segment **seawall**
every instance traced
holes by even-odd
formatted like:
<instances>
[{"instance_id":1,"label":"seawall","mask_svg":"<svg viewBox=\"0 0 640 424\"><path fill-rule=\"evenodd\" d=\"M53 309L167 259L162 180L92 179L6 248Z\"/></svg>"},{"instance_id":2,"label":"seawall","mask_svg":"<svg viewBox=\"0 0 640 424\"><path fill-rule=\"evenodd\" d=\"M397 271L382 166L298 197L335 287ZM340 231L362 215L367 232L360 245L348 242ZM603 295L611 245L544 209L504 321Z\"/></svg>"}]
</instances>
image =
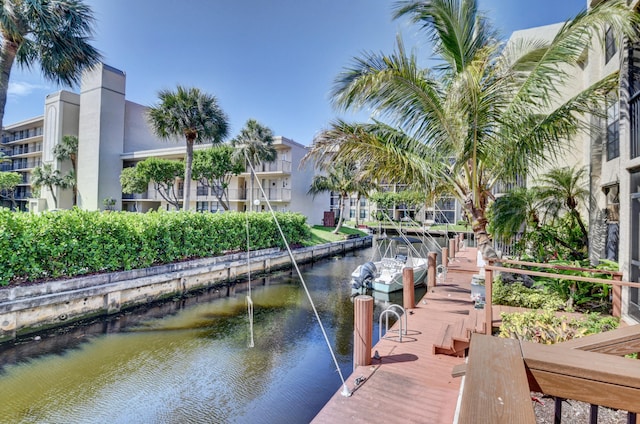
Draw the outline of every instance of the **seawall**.
<instances>
[{"instance_id":1,"label":"seawall","mask_svg":"<svg viewBox=\"0 0 640 424\"><path fill-rule=\"evenodd\" d=\"M51 281L31 285L0 288L0 343L20 336L91 317L116 313L130 307L174 296L180 296L191 291L215 286L232 284L250 271L257 274L292 267L291 259L287 251L274 248L251 252L249 262L246 253L237 253L223 256L199 259L140 269L78 277L69 279ZM372 237L368 236L293 250L293 254L297 263L306 263L372 245Z\"/></svg>"}]
</instances>

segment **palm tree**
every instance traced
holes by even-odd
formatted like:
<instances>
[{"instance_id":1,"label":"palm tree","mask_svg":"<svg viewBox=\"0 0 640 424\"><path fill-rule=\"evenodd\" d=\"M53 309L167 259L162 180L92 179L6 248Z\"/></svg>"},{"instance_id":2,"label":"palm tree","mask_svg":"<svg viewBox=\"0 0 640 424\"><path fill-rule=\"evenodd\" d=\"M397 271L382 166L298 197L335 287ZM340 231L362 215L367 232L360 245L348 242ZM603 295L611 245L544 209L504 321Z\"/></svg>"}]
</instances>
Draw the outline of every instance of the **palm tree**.
<instances>
[{"instance_id":1,"label":"palm tree","mask_svg":"<svg viewBox=\"0 0 640 424\"><path fill-rule=\"evenodd\" d=\"M0 129L3 119L11 71L15 61L21 67L32 68L37 62L44 77L57 84L73 85L79 82L83 70L96 64L101 60L101 56L97 50L88 43L93 33L92 27L94 20L91 9L80 0L4 0L0 9L0 32L2 39L0 46Z\"/></svg>"},{"instance_id":2,"label":"palm tree","mask_svg":"<svg viewBox=\"0 0 640 424\"><path fill-rule=\"evenodd\" d=\"M618 73L612 74L567 100L560 91L571 77L571 66L579 64L585 50L607 24L617 33L634 38L634 28L639 22L638 15L630 10L624 0L613 0L601 3L562 26L551 43L522 39L503 45L494 39L494 32L487 21L478 11L476 0L431 0L427 1L402 1L395 4L395 17L408 16L425 31L435 47L440 63L432 68L422 68L415 54L407 55L401 39L392 55L369 53L358 59L336 79L332 95L334 103L339 109L371 109L379 119L367 124L353 124L337 121L314 141L310 154L315 157L336 156L346 162L358 160L362 170L375 180L404 182L424 187L445 186L462 205L471 222L479 247L486 257L496 257L487 230L487 207L492 199L491 189L499 181L507 182L560 155L574 135L585 126L580 114L592 112L594 104L604 104L606 93L618 88Z\"/></svg>"},{"instance_id":3,"label":"palm tree","mask_svg":"<svg viewBox=\"0 0 640 424\"><path fill-rule=\"evenodd\" d=\"M255 166L261 162L272 162L276 160L277 156L277 152L273 144L274 138L272 130L253 119L249 119L246 123L244 128L240 132L238 136L231 140L231 145L236 149L233 155L233 159L239 161L244 161L250 169L250 206L248 210L251 210L253 203L255 170Z\"/></svg>"},{"instance_id":4,"label":"palm tree","mask_svg":"<svg viewBox=\"0 0 640 424\"><path fill-rule=\"evenodd\" d=\"M153 130L157 136L163 139L176 139L184 136L186 143L186 156L184 180L184 188L183 209L187 211L190 207L190 194L193 154L193 144L208 143L221 143L227 135L228 129L228 118L218 104L216 97L202 92L196 88L186 88L178 85L176 91L162 90L158 94L160 102L155 106L149 108L148 113L149 120Z\"/></svg>"},{"instance_id":5,"label":"palm tree","mask_svg":"<svg viewBox=\"0 0 640 424\"><path fill-rule=\"evenodd\" d=\"M75 136L63 136L62 140L54 146L53 153L57 160L62 161L70 160L72 167L68 174L63 177L66 180L67 186L73 190L73 205L76 205L77 201L77 171L76 164L79 139Z\"/></svg>"},{"instance_id":6,"label":"palm tree","mask_svg":"<svg viewBox=\"0 0 640 424\"><path fill-rule=\"evenodd\" d=\"M363 185L359 183L356 166L354 164L336 163L333 167L327 168L327 175L316 175L313 179L308 194L314 195L324 192L336 192L339 196L339 220L333 233L338 234L344 221L345 211L345 200L349 198L352 193L356 193L360 191L364 191Z\"/></svg>"},{"instance_id":7,"label":"palm tree","mask_svg":"<svg viewBox=\"0 0 640 424\"><path fill-rule=\"evenodd\" d=\"M588 249L588 233L579 211L588 205L589 193L586 183L586 169L575 167L564 167L553 169L542 175L532 188L518 188L498 198L491 206L491 228L494 234L501 237L508 238L515 234L521 234L524 240L529 240L528 234L539 233L534 238L538 244L544 236L548 241L545 246L557 245L562 246L570 252L573 257L581 257ZM560 237L558 231L552 231L548 226L563 217L567 213L570 221L564 221L560 226L564 226L569 230L578 228L581 235L572 241L570 237Z\"/></svg>"},{"instance_id":8,"label":"palm tree","mask_svg":"<svg viewBox=\"0 0 640 424\"><path fill-rule=\"evenodd\" d=\"M61 176L59 170L54 170L51 163L46 163L41 166L34 168L32 172L32 179L31 184L33 188L37 190L43 187L47 187L52 195L54 205L53 209L57 209L57 198L55 194L55 186L64 189L68 188L68 182L65 178Z\"/></svg>"},{"instance_id":9,"label":"palm tree","mask_svg":"<svg viewBox=\"0 0 640 424\"><path fill-rule=\"evenodd\" d=\"M585 225L579 210L582 207L587 207L590 195L586 182L587 172L585 167L575 167L569 167L555 168L546 173L538 180L539 184L539 196L541 200L541 205L551 217L553 219L559 216L564 211L568 213L571 219L580 229L584 245L588 248L588 232Z\"/></svg>"}]
</instances>

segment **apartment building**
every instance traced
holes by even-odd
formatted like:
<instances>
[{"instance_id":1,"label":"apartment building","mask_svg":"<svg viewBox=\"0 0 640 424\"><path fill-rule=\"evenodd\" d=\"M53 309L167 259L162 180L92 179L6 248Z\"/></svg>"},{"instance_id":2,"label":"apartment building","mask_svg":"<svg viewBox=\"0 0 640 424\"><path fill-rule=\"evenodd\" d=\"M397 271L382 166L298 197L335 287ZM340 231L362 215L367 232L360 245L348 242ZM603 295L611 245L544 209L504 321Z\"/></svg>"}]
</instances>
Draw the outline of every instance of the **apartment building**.
<instances>
[{"instance_id":1,"label":"apartment building","mask_svg":"<svg viewBox=\"0 0 640 424\"><path fill-rule=\"evenodd\" d=\"M591 258L606 258L619 261L624 280L636 282L640 281L640 45L615 39L610 29L606 28L603 37L604 46L597 46L589 51L585 69L586 82L595 81L614 71L620 71L620 85L617 92L612 92L603 117L591 117L594 126L588 143L591 192L593 198L590 213ZM636 288L623 288L623 316L628 320L640 321L640 291ZM640 1L630 1L630 7L638 10ZM588 6L593 6L600 1L588 1Z\"/></svg>"},{"instance_id":2,"label":"apartment building","mask_svg":"<svg viewBox=\"0 0 640 424\"><path fill-rule=\"evenodd\" d=\"M170 208L150 184L146 193L135 195L123 195L120 180L121 170L149 157L157 157L180 160L184 158L186 150L184 143L173 143L160 140L150 130L146 118L146 107L126 99L126 73L102 63L83 75L79 94L61 90L45 98L44 115L25 121L5 126L0 147L9 160L0 163L1 170L20 172L23 179L16 191L16 199L21 210L40 211L56 208L66 209L74 206L73 190L53 186L53 193L46 187L42 187L37 198L31 186L31 172L45 162L64 175L70 171L71 165L68 161L61 162L54 157L53 150L63 137L69 135L78 137L79 143L77 158L77 206L83 209L100 210L110 207L116 210L143 211ZM310 224L321 224L324 209L329 205L328 195L312 197L307 195L314 173L312 164L299 168L300 159L308 152L305 146L287 138L275 137L274 146L278 152L276 162L257 164L254 193L250 193L250 175L248 171L232 179L229 191L231 209L241 211L248 210L253 199L258 201L252 210L267 210L267 200L275 210L298 212L306 215ZM202 211L217 211L221 209L214 195L193 181L190 208ZM209 145L198 145L195 149L205 149Z\"/></svg>"}]
</instances>

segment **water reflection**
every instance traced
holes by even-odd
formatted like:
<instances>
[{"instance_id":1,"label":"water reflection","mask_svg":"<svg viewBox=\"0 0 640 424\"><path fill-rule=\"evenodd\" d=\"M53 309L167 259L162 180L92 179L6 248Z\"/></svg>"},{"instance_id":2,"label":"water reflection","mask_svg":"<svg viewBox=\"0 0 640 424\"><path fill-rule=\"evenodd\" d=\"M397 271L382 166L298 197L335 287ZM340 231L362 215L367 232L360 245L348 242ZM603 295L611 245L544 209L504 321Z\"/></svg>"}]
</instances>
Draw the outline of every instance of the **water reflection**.
<instances>
[{"instance_id":1,"label":"water reflection","mask_svg":"<svg viewBox=\"0 0 640 424\"><path fill-rule=\"evenodd\" d=\"M99 320L41 335L41 341L34 341L33 337L0 346L0 391L3 401L0 405L0 422L21 423L228 423L308 423L327 401L340 387L341 383L308 300L296 277L287 271L276 275L252 281L252 298L255 306L254 327L255 348L248 348L249 333L245 299L247 283L228 288L197 293L190 297L134 310L105 320ZM352 361L353 308L349 283L351 270L372 254L369 249L301 268L345 377L351 373ZM376 307L374 324L385 305L383 300Z\"/></svg>"}]
</instances>

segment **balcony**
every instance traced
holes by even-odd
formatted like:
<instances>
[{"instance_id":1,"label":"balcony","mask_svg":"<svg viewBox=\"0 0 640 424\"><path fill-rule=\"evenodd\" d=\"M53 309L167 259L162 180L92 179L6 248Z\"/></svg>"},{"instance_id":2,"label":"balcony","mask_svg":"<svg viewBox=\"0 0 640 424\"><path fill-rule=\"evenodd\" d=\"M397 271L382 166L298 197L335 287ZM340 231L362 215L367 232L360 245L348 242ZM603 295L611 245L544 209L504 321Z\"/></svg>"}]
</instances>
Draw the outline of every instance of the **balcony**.
<instances>
[{"instance_id":1,"label":"balcony","mask_svg":"<svg viewBox=\"0 0 640 424\"><path fill-rule=\"evenodd\" d=\"M148 199L148 192L143 192L145 193L133 193L135 194L127 193L122 193L122 200L141 200Z\"/></svg>"},{"instance_id":2,"label":"balcony","mask_svg":"<svg viewBox=\"0 0 640 424\"><path fill-rule=\"evenodd\" d=\"M292 163L290 161L280 160L276 160L278 161L261 163L255 166L255 171L257 174L266 173L274 173L291 174L292 167ZM244 173L249 175L249 169Z\"/></svg>"},{"instance_id":3,"label":"balcony","mask_svg":"<svg viewBox=\"0 0 640 424\"><path fill-rule=\"evenodd\" d=\"M254 199L267 200L277 202L291 202L291 189L275 188L265 188L266 199L261 190L254 190Z\"/></svg>"},{"instance_id":4,"label":"balcony","mask_svg":"<svg viewBox=\"0 0 640 424\"><path fill-rule=\"evenodd\" d=\"M12 166L12 170L20 170L31 169L37 167L41 165L42 161L37 159L35 160L27 160L24 159L20 160L14 160Z\"/></svg>"}]
</instances>

